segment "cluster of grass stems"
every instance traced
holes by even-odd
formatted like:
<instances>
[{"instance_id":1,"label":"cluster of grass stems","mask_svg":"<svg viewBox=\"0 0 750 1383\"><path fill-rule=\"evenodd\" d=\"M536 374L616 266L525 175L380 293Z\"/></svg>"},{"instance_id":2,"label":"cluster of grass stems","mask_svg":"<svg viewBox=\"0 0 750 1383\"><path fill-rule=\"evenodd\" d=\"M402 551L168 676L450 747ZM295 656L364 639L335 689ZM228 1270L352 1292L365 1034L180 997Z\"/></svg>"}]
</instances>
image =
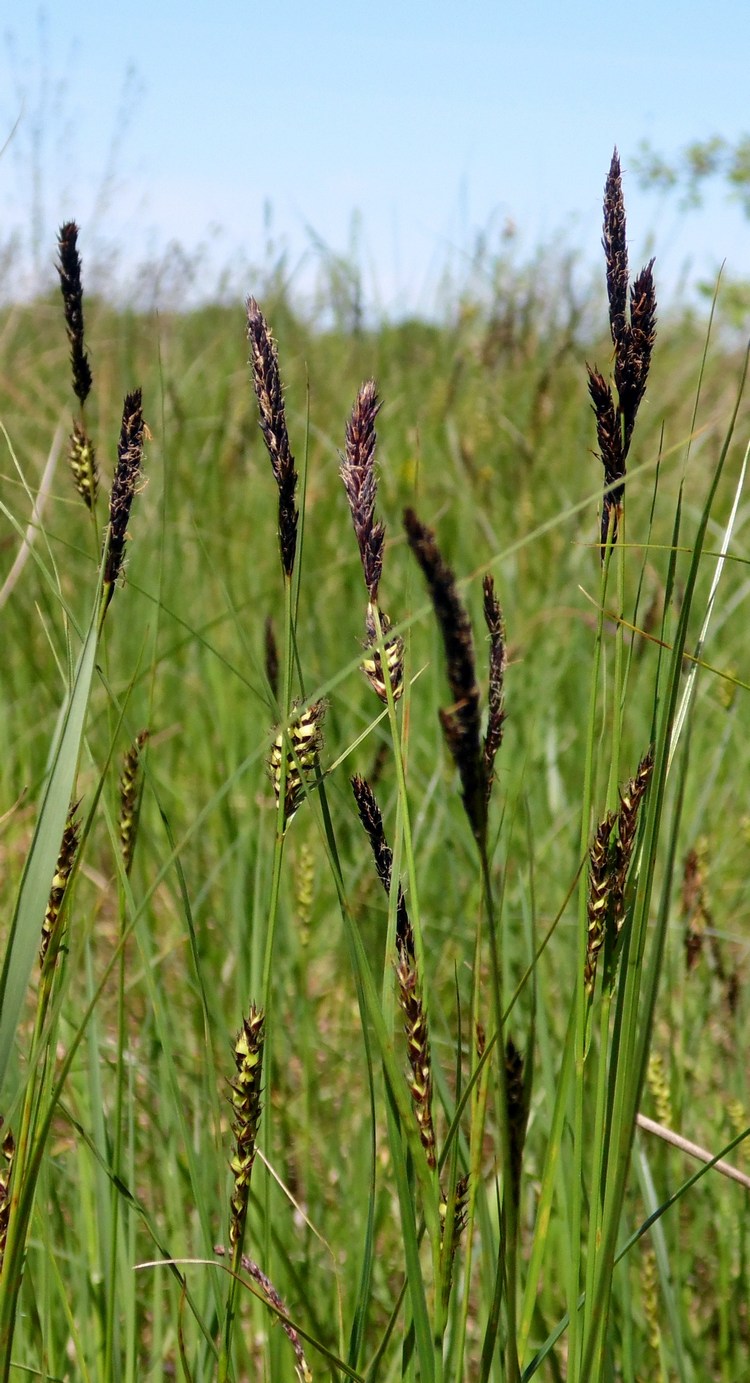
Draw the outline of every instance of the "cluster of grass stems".
<instances>
[{"instance_id":1,"label":"cluster of grass stems","mask_svg":"<svg viewBox=\"0 0 750 1383\"><path fill-rule=\"evenodd\" d=\"M581 344L566 326L550 344L498 337L498 318L468 311L452 333L312 340L309 385L286 305L276 302L296 390L285 397L279 351L263 308L247 299L249 369L203 340L183 369L170 336L149 394L127 380L118 441L108 431L116 380L143 354L130 321L121 357L89 344L76 225L61 228L58 265L64 310L43 304L46 330L66 331L75 406L48 394L58 426L41 482L29 476L34 430L3 422L8 497L1 505L14 561L1 592L7 665L2 834L7 907L0 989L0 1379L298 1378L460 1380L738 1379L750 1345L745 1155L750 1103L742 1061L743 969L727 923L742 903L740 784L750 772L735 726L748 683L734 659L732 615L745 593L740 429L746 360L733 361L731 394L711 394L710 426L700 420L711 378L709 350L695 368L692 412L663 421L653 261L630 281L621 173L616 153L605 184L606 369L588 365L591 428ZM108 504L98 463L113 454ZM314 352L329 354L316 386Z\"/></svg>"}]
</instances>

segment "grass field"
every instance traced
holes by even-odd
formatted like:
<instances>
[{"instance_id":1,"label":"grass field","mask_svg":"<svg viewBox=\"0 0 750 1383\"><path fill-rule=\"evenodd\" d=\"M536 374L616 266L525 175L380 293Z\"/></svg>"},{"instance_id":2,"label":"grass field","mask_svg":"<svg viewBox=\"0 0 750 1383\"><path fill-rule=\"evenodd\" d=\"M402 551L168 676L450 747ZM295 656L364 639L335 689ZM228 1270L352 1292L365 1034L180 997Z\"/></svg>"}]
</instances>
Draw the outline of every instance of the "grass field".
<instances>
[{"instance_id":1,"label":"grass field","mask_svg":"<svg viewBox=\"0 0 750 1383\"><path fill-rule=\"evenodd\" d=\"M743 355L720 325L678 311L661 319L629 451L617 541L600 550L603 473L585 363L596 364L617 403L618 342L604 290L576 298L565 265L548 258L528 272L502 269L483 297L469 290L447 321L325 327L303 319L278 285L259 297L277 345L292 458L263 446L242 304L148 317L85 298L85 344L94 384L81 388L81 341L59 295L0 315L2 714L2 942L0 1053L6 1159L0 1184L0 1378L93 1379L394 1379L743 1380L750 1356L748 1001L748 505L741 492L748 424ZM353 482L356 532L339 472L357 390L370 377L378 384L375 518L387 525L381 580L369 607L358 543L372 556L372 512ZM73 418L95 444L103 477L93 512L76 491L66 458ZM144 462L101 547L116 459L140 450L134 389L143 391ZM370 417L351 427L349 457L372 482ZM670 1129L745 1175L744 1185L663 1138ZM383 817L367 834L350 784L366 779ZM492 574L507 644L483 620L483 579ZM273 393L273 350L257 322L261 400ZM279 504L287 485L283 537L298 506L294 561L279 562ZM500 746L485 820L487 706ZM62 871L57 859L71 802L80 826ZM273 449L283 423L277 400L265 419ZM603 502L618 510L617 474ZM111 561L124 541L124 581Z\"/></svg>"}]
</instances>

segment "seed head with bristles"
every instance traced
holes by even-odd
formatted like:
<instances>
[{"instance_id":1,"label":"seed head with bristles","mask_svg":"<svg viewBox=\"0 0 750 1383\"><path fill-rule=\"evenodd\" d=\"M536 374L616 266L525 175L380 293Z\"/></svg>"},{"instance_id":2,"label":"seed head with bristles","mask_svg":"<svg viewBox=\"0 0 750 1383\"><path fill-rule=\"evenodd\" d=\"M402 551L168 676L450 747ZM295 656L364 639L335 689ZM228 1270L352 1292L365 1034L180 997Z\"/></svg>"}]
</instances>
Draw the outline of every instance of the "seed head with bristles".
<instances>
[{"instance_id":1,"label":"seed head with bristles","mask_svg":"<svg viewBox=\"0 0 750 1383\"><path fill-rule=\"evenodd\" d=\"M258 402L261 427L279 493L278 510L279 539L282 564L285 575L290 578L293 570L296 550L298 515L295 499L298 478L289 442L276 344L258 304L252 296L247 299L247 329L254 386Z\"/></svg>"},{"instance_id":2,"label":"seed head with bristles","mask_svg":"<svg viewBox=\"0 0 750 1383\"><path fill-rule=\"evenodd\" d=\"M377 481L374 464L376 443L375 421L380 407L374 380L370 380L361 386L346 428L345 454L342 459L340 472L347 494L360 553L364 577L370 601L376 604L382 571L385 529L383 524L374 520Z\"/></svg>"},{"instance_id":3,"label":"seed head with bristles","mask_svg":"<svg viewBox=\"0 0 750 1383\"><path fill-rule=\"evenodd\" d=\"M137 389L125 397L120 437L118 447L118 459L110 496L110 512L104 580L103 611L107 609L123 567L125 543L130 512L140 477L143 454L144 428L141 390Z\"/></svg>"},{"instance_id":4,"label":"seed head with bristles","mask_svg":"<svg viewBox=\"0 0 750 1383\"><path fill-rule=\"evenodd\" d=\"M73 389L81 404L85 403L92 385L92 375L87 355L84 348L84 329L83 296L80 258L77 247L78 227L73 221L61 226L58 238L59 261L57 265L62 293L66 328L69 342Z\"/></svg>"},{"instance_id":5,"label":"seed head with bristles","mask_svg":"<svg viewBox=\"0 0 750 1383\"><path fill-rule=\"evenodd\" d=\"M265 1020L263 1011L252 1006L236 1038L233 1049L237 1075L230 1083L233 1116L232 1130L236 1140L235 1151L230 1164L234 1180L234 1186L230 1204L230 1217L229 1238L233 1247L241 1242L247 1210L250 1179L255 1158L257 1134L261 1111L262 1070Z\"/></svg>"},{"instance_id":6,"label":"seed head with bristles","mask_svg":"<svg viewBox=\"0 0 750 1383\"><path fill-rule=\"evenodd\" d=\"M448 678L454 704L439 712L443 733L458 770L462 788L462 800L476 840L483 846L486 837L487 815L487 780L480 726L480 691L477 683L472 630L468 615L459 597L454 575L439 551L433 531L420 522L413 510L407 509L404 514L404 524L409 544L425 576L445 647Z\"/></svg>"}]
</instances>

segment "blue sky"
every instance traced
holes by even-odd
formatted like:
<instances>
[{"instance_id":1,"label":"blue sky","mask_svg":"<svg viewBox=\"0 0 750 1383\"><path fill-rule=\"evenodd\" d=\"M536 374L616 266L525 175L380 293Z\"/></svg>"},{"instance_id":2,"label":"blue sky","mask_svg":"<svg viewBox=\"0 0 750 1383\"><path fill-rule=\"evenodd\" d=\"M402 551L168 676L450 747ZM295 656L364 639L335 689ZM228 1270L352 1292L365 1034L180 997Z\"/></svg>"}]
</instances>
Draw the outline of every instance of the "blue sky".
<instances>
[{"instance_id":1,"label":"blue sky","mask_svg":"<svg viewBox=\"0 0 750 1383\"><path fill-rule=\"evenodd\" d=\"M190 250L208 243L214 268L261 262L267 235L264 207L272 207L272 235L286 246L299 287L309 286L316 265L315 236L334 253L347 253L355 235L369 300L390 311L431 308L445 263L460 271L480 230L495 238L511 223L521 255L542 240L576 245L590 264L599 253L601 189L614 143L621 149L633 258L655 251L661 283L675 284L688 263L693 274L708 275L726 258L729 274L750 276L750 224L718 189L701 211L683 214L675 200L640 193L626 171L643 138L667 155L714 132L736 140L750 125L747 91L750 7L744 0L653 0L622 5L554 0L372 1L368 6L320 0L192 0L131 0L127 6L92 5L90 0L51 0L41 12L30 4L3 7L4 33L0 58L0 145L16 129L0 160L4 231L17 224L44 267L57 224L71 216L81 223L83 244L116 248L126 268L174 239Z\"/></svg>"}]
</instances>

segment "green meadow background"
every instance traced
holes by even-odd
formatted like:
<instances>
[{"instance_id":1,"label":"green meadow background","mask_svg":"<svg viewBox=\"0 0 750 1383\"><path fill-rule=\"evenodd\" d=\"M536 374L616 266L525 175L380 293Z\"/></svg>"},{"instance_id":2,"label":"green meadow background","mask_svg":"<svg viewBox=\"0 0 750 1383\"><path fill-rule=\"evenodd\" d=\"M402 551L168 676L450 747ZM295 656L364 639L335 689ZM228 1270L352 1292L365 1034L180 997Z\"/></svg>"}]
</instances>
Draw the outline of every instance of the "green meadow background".
<instances>
[{"instance_id":1,"label":"green meadow background","mask_svg":"<svg viewBox=\"0 0 750 1383\"><path fill-rule=\"evenodd\" d=\"M742 393L744 346L720 287L714 316L676 305L660 312L651 373L630 453L624 529L604 588L597 540L602 479L584 364L612 365L604 281L581 287L564 255L546 254L523 267L499 259L452 291L439 320L371 323L345 275L314 312L297 303L277 275L250 284L276 337L292 447L304 482L294 694L328 701L321 763L327 811L315 785L285 834L271 976L263 1106L244 1250L272 1281L316 1378L744 1379L750 1358L748 1188L711 1168L630 1245L612 1270L603 1348L586 1373L584 1323L572 1357L567 1314L596 1256L590 1228L607 1094L619 1089L605 1059L624 1013L595 995L586 1070L562 1077L581 982L579 889L586 887L585 841L655 738L667 691L695 692L665 789L665 828L653 846L655 879L643 937L661 937L640 1112L718 1156L750 1125L747 1054L749 809L748 501L740 495L699 667L680 656L669 684L662 677L687 599L685 655L694 653L741 473L750 415ZM227 1268L212 1250L228 1241L232 1042L252 1002L260 1003L277 819L267 762L279 715L267 678L266 619L272 618L283 660L284 596L276 533L277 494L257 420L242 302L150 314L86 296L86 340L95 384L85 413L102 471L102 499L95 523L74 489L65 455L74 407L60 292L0 311L0 620L0 932L7 947L20 889L36 868L42 919L59 837L43 852L35 825L61 750L52 748L92 610L124 394L141 386L148 429L143 478L129 522L126 572L98 644L76 744L75 794L84 828L55 1000L36 1046L38 967L34 962L3 1064L2 1116L18 1142L24 1096L32 1088L36 1155L23 1276L3 1344L2 1377L58 1379L290 1379L302 1366L261 1289L240 1284L226 1358ZM493 1080L480 1142L470 1136L471 1096L448 1133L472 1064L471 998L483 879L437 714L448 698L442 645L424 582L403 538L402 509L410 504L434 530L474 623L479 685L487 686L481 578L491 570L507 624L506 723L491 811L491 859L511 1035L526 1059L529 1104L518 1210L519 1367L509 1360L503 1260L502 1160ZM430 1357L418 1324L438 1318L415 1143L388 1098L379 1032L361 1008L362 966L370 967L399 1072L407 1069L388 941L388 911L349 787L354 772L372 781L409 898L418 890L438 1147L447 1147L443 1186L475 1156L473 1219L457 1246L440 1347ZM398 710L415 876L408 879L402 840L404 809L389 717L360 673L366 596L339 467L346 421L363 379L379 386L377 511L388 529L380 602L405 637L408 693ZM654 1134L637 1130L615 1233L617 1250L703 1166ZM149 729L134 864L127 880L118 861L118 783L123 754L140 731ZM494 1032L486 928L478 961L483 1025ZM748 1144L740 1139L726 1159L749 1176ZM413 1224L404 1225L404 1186L413 1199Z\"/></svg>"}]
</instances>

